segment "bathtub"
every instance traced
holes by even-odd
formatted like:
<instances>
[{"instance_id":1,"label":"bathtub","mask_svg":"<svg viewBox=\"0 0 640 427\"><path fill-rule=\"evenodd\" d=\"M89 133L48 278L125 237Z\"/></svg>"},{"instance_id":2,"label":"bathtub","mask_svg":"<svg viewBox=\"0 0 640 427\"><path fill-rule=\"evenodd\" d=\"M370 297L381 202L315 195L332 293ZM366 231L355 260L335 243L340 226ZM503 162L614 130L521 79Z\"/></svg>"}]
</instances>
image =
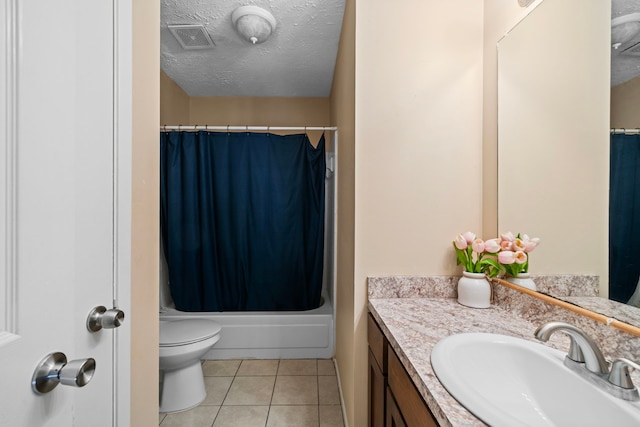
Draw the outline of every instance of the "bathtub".
<instances>
[{"instance_id":1,"label":"bathtub","mask_svg":"<svg viewBox=\"0 0 640 427\"><path fill-rule=\"evenodd\" d=\"M203 357L208 360L223 359L245 359L249 358L270 359L323 358L332 358L334 350L334 332L333 311L331 300L323 293L322 305L315 309L306 311L264 312L182 312L172 308L162 308L160 314L161 320L174 320L196 318L202 318L214 320L222 326L221 338L211 350Z\"/></svg>"},{"instance_id":2,"label":"bathtub","mask_svg":"<svg viewBox=\"0 0 640 427\"><path fill-rule=\"evenodd\" d=\"M337 173L337 132L334 132L334 138L327 156L328 174L325 183L325 255L324 253L322 305L315 310L283 312L181 312L173 308L163 307L174 307L169 288L168 268L162 247L160 251L160 318L169 320L174 319L205 318L214 320L222 326L221 338L212 349L205 355L204 359L275 358L289 359L302 358L333 358L335 345L334 306L331 297L336 294L337 239L335 221L337 209L336 200Z\"/></svg>"}]
</instances>

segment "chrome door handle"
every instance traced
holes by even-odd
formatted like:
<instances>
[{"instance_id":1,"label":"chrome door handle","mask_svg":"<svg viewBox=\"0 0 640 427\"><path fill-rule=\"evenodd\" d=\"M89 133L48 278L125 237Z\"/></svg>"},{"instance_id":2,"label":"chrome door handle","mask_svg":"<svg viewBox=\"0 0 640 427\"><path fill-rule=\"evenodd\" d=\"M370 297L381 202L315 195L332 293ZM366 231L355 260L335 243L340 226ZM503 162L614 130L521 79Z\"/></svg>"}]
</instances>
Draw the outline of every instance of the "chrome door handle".
<instances>
[{"instance_id":1,"label":"chrome door handle","mask_svg":"<svg viewBox=\"0 0 640 427\"><path fill-rule=\"evenodd\" d=\"M87 318L86 327L91 332L96 332L104 328L107 329L116 328L120 326L124 321L125 316L123 311L116 308L113 308L108 310L103 306L97 306L92 309Z\"/></svg>"},{"instance_id":2,"label":"chrome door handle","mask_svg":"<svg viewBox=\"0 0 640 427\"><path fill-rule=\"evenodd\" d=\"M37 366L32 377L32 389L37 394L44 394L50 392L59 384L67 385L77 387L82 387L89 383L93 376L95 371L96 364L94 358L72 360L68 362L64 353L58 352L54 352L43 358Z\"/></svg>"}]
</instances>

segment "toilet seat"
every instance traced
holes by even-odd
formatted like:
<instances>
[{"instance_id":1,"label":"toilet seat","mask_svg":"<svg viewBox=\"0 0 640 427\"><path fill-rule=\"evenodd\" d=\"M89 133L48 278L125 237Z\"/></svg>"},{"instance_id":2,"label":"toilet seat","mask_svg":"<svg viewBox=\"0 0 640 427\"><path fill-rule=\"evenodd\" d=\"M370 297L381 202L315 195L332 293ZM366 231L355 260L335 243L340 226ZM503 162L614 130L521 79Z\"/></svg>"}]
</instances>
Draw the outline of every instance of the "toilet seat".
<instances>
[{"instance_id":1,"label":"toilet seat","mask_svg":"<svg viewBox=\"0 0 640 427\"><path fill-rule=\"evenodd\" d=\"M181 346L206 340L220 333L222 327L214 321L203 319L185 319L187 320L163 321L160 322L159 341L160 347L170 347Z\"/></svg>"}]
</instances>

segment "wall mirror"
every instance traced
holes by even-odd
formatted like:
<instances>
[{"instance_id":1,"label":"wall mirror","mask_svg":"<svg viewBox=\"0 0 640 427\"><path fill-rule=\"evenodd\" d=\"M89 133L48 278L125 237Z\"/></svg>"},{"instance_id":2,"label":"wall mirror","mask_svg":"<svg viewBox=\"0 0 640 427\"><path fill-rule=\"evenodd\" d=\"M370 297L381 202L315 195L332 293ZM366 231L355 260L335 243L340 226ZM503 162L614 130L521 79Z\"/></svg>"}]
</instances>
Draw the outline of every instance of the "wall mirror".
<instances>
[{"instance_id":1,"label":"wall mirror","mask_svg":"<svg viewBox=\"0 0 640 427\"><path fill-rule=\"evenodd\" d=\"M582 0L544 0L498 42L498 230L524 233L543 239L540 247L530 254L530 274L564 274L597 275L600 279L600 295L608 298L608 231L611 45L611 1L589 2L588 7ZM599 305L585 308L638 325L624 312L640 310L604 300ZM608 310L613 307L620 308L620 312Z\"/></svg>"}]
</instances>

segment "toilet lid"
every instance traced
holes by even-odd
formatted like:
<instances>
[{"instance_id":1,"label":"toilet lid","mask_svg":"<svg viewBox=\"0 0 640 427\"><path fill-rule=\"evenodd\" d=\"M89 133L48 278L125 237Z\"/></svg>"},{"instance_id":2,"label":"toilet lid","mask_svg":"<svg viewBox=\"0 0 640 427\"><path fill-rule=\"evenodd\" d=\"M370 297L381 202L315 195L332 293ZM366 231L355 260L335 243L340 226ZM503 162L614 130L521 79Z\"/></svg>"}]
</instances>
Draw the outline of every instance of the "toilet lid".
<instances>
[{"instance_id":1,"label":"toilet lid","mask_svg":"<svg viewBox=\"0 0 640 427\"><path fill-rule=\"evenodd\" d=\"M211 320L201 319L188 319L181 320L161 322L160 326L159 341L160 346L172 346L183 345L191 343L198 342L219 334L221 327L219 324Z\"/></svg>"}]
</instances>

